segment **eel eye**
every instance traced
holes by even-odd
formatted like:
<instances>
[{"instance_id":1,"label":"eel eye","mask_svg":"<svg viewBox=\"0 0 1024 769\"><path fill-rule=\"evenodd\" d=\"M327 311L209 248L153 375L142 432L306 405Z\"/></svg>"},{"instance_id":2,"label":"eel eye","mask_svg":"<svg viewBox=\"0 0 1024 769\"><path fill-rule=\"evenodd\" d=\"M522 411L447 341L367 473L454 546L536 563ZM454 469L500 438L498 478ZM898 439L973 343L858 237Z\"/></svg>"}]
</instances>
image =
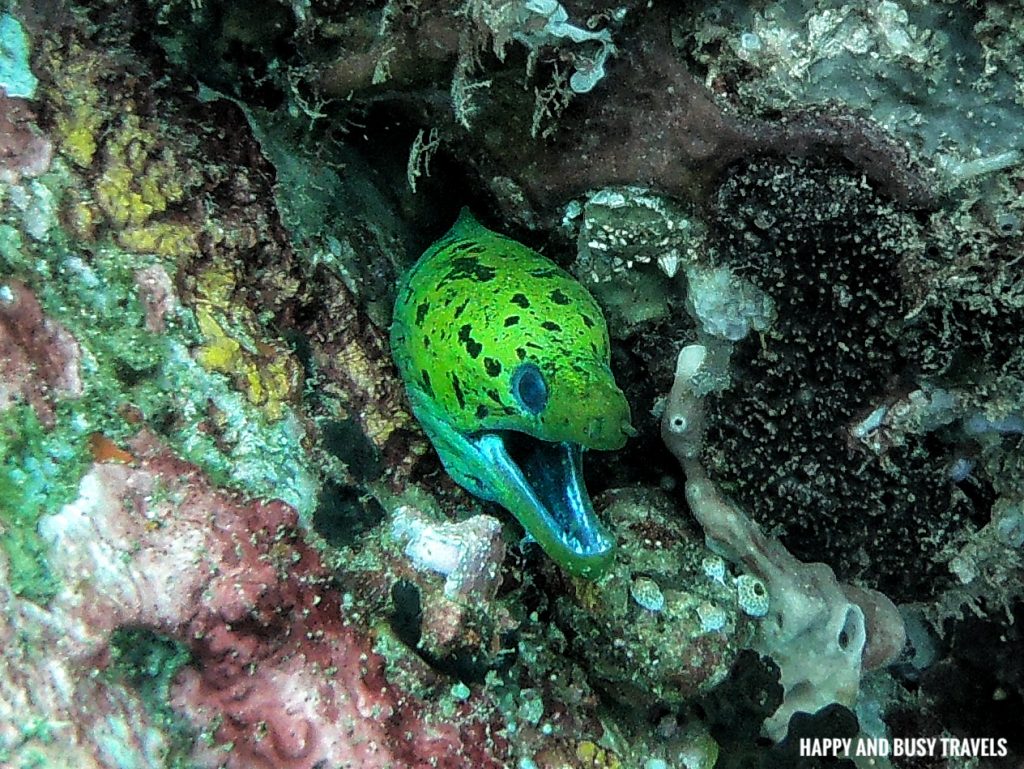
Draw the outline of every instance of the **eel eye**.
<instances>
[{"instance_id":1,"label":"eel eye","mask_svg":"<svg viewBox=\"0 0 1024 769\"><path fill-rule=\"evenodd\" d=\"M518 368L513 376L511 384L512 393L521 406L532 414L538 414L544 409L548 401L548 388L540 371L534 364L523 364Z\"/></svg>"}]
</instances>

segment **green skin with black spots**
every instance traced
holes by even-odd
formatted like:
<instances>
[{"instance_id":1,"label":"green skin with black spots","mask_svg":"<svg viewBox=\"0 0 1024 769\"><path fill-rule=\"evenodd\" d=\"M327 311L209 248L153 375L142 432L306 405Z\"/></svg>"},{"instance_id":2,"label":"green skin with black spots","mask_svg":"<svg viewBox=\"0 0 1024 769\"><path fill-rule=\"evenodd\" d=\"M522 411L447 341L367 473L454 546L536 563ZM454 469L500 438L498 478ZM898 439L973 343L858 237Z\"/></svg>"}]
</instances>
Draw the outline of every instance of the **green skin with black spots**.
<instances>
[{"instance_id":1,"label":"green skin with black spots","mask_svg":"<svg viewBox=\"0 0 1024 769\"><path fill-rule=\"evenodd\" d=\"M494 437L515 431L564 448L568 457L577 448L608 450L621 448L632 431L628 403L611 374L608 331L599 307L586 289L549 259L515 241L482 227L465 208L452 229L424 252L399 285L391 334L392 351L416 414L451 476L465 488L510 510L545 551L571 573L589 577L600 576L612 558L612 542L596 520L587 522L609 545L584 554L566 546L525 485L516 465L499 447L496 454ZM531 363L543 375L547 404L535 414L520 401L513 387L518 369ZM569 491L583 493L582 516L593 515L572 460L563 463Z\"/></svg>"}]
</instances>

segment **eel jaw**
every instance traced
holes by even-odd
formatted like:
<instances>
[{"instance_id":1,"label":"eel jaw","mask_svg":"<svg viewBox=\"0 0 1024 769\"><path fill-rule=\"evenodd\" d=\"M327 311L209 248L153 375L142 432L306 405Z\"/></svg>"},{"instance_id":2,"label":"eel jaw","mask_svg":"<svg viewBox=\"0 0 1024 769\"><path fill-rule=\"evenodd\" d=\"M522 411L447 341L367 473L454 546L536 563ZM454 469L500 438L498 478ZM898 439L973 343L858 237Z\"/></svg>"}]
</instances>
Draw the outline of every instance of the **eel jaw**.
<instances>
[{"instance_id":1,"label":"eel jaw","mask_svg":"<svg viewBox=\"0 0 1024 769\"><path fill-rule=\"evenodd\" d=\"M613 560L615 542L596 516L585 487L582 474L582 446L571 442L547 442L513 431L487 431L474 436L471 441L501 479L501 489L494 489L494 499L515 514L530 536L537 541L549 556L572 574L591 579L601 577Z\"/></svg>"}]
</instances>

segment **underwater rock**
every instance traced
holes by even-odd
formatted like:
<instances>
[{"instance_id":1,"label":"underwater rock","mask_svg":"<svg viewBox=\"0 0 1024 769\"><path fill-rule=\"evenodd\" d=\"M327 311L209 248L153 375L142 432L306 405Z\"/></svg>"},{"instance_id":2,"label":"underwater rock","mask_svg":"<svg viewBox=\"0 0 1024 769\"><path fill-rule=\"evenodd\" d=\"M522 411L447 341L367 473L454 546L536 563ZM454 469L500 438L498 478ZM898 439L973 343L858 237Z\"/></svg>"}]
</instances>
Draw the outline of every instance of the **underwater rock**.
<instances>
[{"instance_id":1,"label":"underwater rock","mask_svg":"<svg viewBox=\"0 0 1024 769\"><path fill-rule=\"evenodd\" d=\"M21 179L39 176L49 168L53 152L52 144L37 127L34 114L26 100L8 97L0 91L0 181L12 184L18 183Z\"/></svg>"},{"instance_id":2,"label":"underwater rock","mask_svg":"<svg viewBox=\"0 0 1024 769\"><path fill-rule=\"evenodd\" d=\"M576 653L599 687L610 697L634 706L679 705L699 693L706 692L724 679L738 651L749 643L755 631L756 620L743 611L737 586L722 560L709 551L679 517L674 504L661 492L637 489L609 491L600 502L604 515L620 536L616 559L607 577L595 583L566 578L563 592L554 601L555 619L564 629Z\"/></svg>"},{"instance_id":3,"label":"underwater rock","mask_svg":"<svg viewBox=\"0 0 1024 769\"><path fill-rule=\"evenodd\" d=\"M995 3L972 6L946 1L867 0L857 3L809 2L767 2L754 5L726 0L699 10L679 27L685 50L698 64L706 84L719 90L746 113L773 115L797 109L841 103L846 109L869 116L938 169L936 178L953 188L967 180L1020 163L1023 146L1016 128L1024 115L1021 99L1020 18L1012 4Z\"/></svg>"},{"instance_id":4,"label":"underwater rock","mask_svg":"<svg viewBox=\"0 0 1024 769\"><path fill-rule=\"evenodd\" d=\"M723 171L737 161L765 155L838 158L850 163L898 200L924 206L936 200L930 177L880 125L840 106L774 112L770 119L754 119L723 107L716 82L711 89L691 74L681 43L691 14L684 10L630 0L613 4L482 0L469 4L389 5L340 11L322 7L295 11L295 18L244 24L232 13L163 11L158 21L173 58L189 57L191 49L231 44L260 61L268 51L292 47L301 53L291 65L278 62L262 80L223 57L205 77L242 93L266 88L271 77L292 111L315 119L354 109L416 110L423 125L436 130L435 139L469 165L509 219L533 228L550 217L570 197L611 185L640 185L688 199L704 200ZM407 144L412 169L422 159ZM288 16L279 7L272 16Z\"/></svg>"},{"instance_id":5,"label":"underwater rock","mask_svg":"<svg viewBox=\"0 0 1024 769\"><path fill-rule=\"evenodd\" d=\"M4 649L0 664L0 757L7 766L74 766L83 769L106 769L123 761L141 769L164 768L170 742L142 696L130 688L91 674L97 665L95 660L67 657L52 652L68 643L66 634L76 628L64 609L43 609L30 600L13 595L8 586L7 556L0 550L0 648Z\"/></svg>"},{"instance_id":6,"label":"underwater rock","mask_svg":"<svg viewBox=\"0 0 1024 769\"><path fill-rule=\"evenodd\" d=\"M126 626L149 628L178 640L190 649L197 666L184 669L172 689L172 702L195 726L209 730L211 744L198 743L194 757L200 766L256 767L312 767L325 759L332 763L357 762L362 766L500 766L490 758L501 753L500 743L486 739L488 728L481 701L471 697L456 719L440 720L431 706L395 688L383 674L384 663L366 632L348 623L319 556L298 537L296 513L281 502L249 502L213 489L195 468L171 456L151 435L142 433L129 446L135 462L96 464L82 479L79 498L40 522L40 534L51 549L51 568L61 587L47 608L13 615L22 624L11 632L38 634L51 627L57 634L50 651L59 650L71 686L79 686L104 654L114 629ZM18 721L58 722L67 715L58 703L39 702ZM44 658L32 662L40 671L24 670L24 677L48 675Z\"/></svg>"},{"instance_id":7,"label":"underwater rock","mask_svg":"<svg viewBox=\"0 0 1024 769\"><path fill-rule=\"evenodd\" d=\"M507 215L529 226L537 222L537 213L548 214L570 197L608 186L640 185L690 201L705 201L724 171L734 163L766 155L811 158L830 157L846 160L898 201L915 206L934 205L936 195L927 172L913 160L906 148L874 123L844 110L793 111L780 119L756 120L725 109L711 92L691 74L670 38L675 15L669 6L657 6L631 16L620 37L621 54L609 65L607 76L592 93L581 96L562 116L545 142L535 141L529 132L528 107L523 96L494 87L480 96L476 125L487 125L488 130L457 134L460 148L469 140L470 160Z\"/></svg>"}]
</instances>

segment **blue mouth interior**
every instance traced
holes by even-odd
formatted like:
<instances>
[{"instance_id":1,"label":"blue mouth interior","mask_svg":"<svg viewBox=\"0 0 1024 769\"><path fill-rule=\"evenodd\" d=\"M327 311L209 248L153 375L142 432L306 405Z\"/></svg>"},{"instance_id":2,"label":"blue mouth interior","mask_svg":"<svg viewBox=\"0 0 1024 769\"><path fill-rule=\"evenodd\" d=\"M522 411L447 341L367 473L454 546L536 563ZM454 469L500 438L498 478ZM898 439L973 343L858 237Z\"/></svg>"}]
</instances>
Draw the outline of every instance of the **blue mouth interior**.
<instances>
[{"instance_id":1,"label":"blue mouth interior","mask_svg":"<svg viewBox=\"0 0 1024 769\"><path fill-rule=\"evenodd\" d=\"M578 555L591 556L605 553L614 545L602 529L584 485L582 470L582 446L567 442L556 443L539 440L519 432L505 431L485 434L478 438L480 447L500 469L518 496L524 500L562 544Z\"/></svg>"}]
</instances>

